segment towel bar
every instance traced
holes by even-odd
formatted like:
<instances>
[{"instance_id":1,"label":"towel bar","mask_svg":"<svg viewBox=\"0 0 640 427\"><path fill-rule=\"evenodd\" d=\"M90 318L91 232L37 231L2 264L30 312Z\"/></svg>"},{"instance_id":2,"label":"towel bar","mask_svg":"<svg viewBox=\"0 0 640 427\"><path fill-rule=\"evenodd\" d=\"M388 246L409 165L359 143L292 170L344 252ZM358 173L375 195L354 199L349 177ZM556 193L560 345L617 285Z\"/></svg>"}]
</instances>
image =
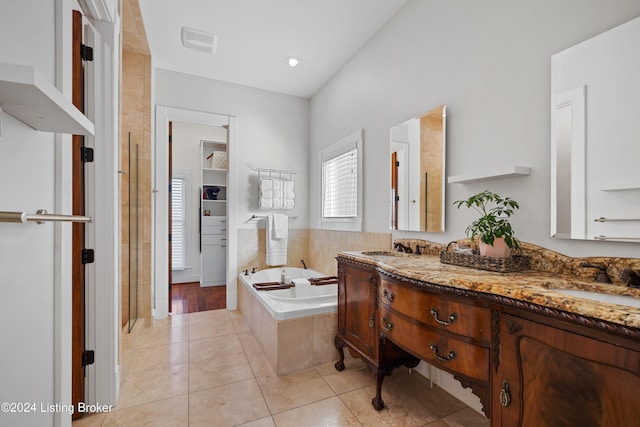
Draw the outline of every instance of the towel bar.
<instances>
[{"instance_id":1,"label":"towel bar","mask_svg":"<svg viewBox=\"0 0 640 427\"><path fill-rule=\"evenodd\" d=\"M88 216L66 215L52 214L48 214L46 210L42 209L35 214L28 214L24 212L18 212L0 211L0 222L20 223L33 222L40 224L47 222L70 222L89 223L93 222L93 218Z\"/></svg>"}]
</instances>

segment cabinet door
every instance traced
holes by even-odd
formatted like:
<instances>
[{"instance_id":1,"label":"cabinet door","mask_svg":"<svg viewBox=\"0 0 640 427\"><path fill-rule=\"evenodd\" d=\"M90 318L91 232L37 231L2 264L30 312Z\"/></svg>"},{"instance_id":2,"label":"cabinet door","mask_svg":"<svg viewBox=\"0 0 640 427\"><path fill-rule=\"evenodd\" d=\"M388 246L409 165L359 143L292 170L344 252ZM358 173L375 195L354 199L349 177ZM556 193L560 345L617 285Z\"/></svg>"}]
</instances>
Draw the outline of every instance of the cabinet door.
<instances>
[{"instance_id":1,"label":"cabinet door","mask_svg":"<svg viewBox=\"0 0 640 427\"><path fill-rule=\"evenodd\" d=\"M341 263L339 267L338 300L338 332L341 337L370 358L377 359L376 333L375 310L375 284L376 276L373 271L359 268Z\"/></svg>"},{"instance_id":2,"label":"cabinet door","mask_svg":"<svg viewBox=\"0 0 640 427\"><path fill-rule=\"evenodd\" d=\"M640 353L638 346L627 341L612 339L616 345L509 315L502 315L499 328L499 365L493 380L493 397L492 426L573 426L577 427L600 426L638 426L640 418L640 401L637 393L640 388Z\"/></svg>"},{"instance_id":3,"label":"cabinet door","mask_svg":"<svg viewBox=\"0 0 640 427\"><path fill-rule=\"evenodd\" d=\"M202 256L201 260L202 264L202 269L201 286L224 285L226 282L226 245L202 245Z\"/></svg>"}]
</instances>

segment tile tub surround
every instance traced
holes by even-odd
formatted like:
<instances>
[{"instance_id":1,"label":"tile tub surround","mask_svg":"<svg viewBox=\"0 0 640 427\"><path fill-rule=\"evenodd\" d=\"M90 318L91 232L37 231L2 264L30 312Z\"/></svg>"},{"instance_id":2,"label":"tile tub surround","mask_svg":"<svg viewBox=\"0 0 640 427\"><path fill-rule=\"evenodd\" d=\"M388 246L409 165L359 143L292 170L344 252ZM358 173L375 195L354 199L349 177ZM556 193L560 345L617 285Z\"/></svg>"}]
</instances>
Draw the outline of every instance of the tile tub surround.
<instances>
[{"instance_id":1,"label":"tile tub surround","mask_svg":"<svg viewBox=\"0 0 640 427\"><path fill-rule=\"evenodd\" d=\"M337 313L328 313L286 320L275 320L254 294L238 279L238 309L265 355L270 365L278 376L298 371L335 360L337 356L333 341L337 327Z\"/></svg>"},{"instance_id":2,"label":"tile tub surround","mask_svg":"<svg viewBox=\"0 0 640 427\"><path fill-rule=\"evenodd\" d=\"M616 270L628 267L640 269L640 259L586 258L573 259L527 243L522 244L523 253L531 256L533 269L527 271L510 273L498 273L441 263L436 255L445 245L414 239L399 239L395 241L414 247L417 243L428 246L427 255L385 256L370 256L357 252L344 252L340 255L367 264L378 266L389 273L420 281L453 288L486 294L490 297L502 297L593 319L633 328L640 328L640 309L588 300L564 295L551 289L582 289L600 292L634 296L640 298L640 289L629 288L620 283L600 284L592 282L593 270L579 267L580 263L585 261L596 264L611 263L610 272L612 280ZM587 270L588 274L584 274L583 270ZM599 325L606 328L610 326Z\"/></svg>"}]
</instances>

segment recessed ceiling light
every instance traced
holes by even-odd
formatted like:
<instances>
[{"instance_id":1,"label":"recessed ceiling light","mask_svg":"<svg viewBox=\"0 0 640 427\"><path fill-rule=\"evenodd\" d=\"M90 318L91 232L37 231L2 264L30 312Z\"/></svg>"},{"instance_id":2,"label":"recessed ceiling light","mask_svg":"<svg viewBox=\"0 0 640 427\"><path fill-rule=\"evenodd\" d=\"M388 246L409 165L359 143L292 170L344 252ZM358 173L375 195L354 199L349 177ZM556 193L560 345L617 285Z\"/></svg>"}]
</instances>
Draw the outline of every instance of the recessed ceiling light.
<instances>
[{"instance_id":1,"label":"recessed ceiling light","mask_svg":"<svg viewBox=\"0 0 640 427\"><path fill-rule=\"evenodd\" d=\"M299 66L299 61L297 58L293 57L289 57L288 59L287 57L287 62L290 67L296 67L298 64Z\"/></svg>"},{"instance_id":2,"label":"recessed ceiling light","mask_svg":"<svg viewBox=\"0 0 640 427\"><path fill-rule=\"evenodd\" d=\"M195 50L208 53L215 53L217 46L217 36L208 32L201 30L186 27L182 27L181 32L181 40L184 47Z\"/></svg>"}]
</instances>

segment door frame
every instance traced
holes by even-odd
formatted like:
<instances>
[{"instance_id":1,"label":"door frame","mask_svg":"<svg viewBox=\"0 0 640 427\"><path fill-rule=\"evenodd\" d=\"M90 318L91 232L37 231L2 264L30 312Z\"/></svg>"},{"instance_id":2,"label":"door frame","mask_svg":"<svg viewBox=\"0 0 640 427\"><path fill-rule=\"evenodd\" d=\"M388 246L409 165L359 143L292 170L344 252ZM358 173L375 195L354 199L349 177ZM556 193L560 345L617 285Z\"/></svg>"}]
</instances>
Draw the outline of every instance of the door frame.
<instances>
[{"instance_id":1,"label":"door frame","mask_svg":"<svg viewBox=\"0 0 640 427\"><path fill-rule=\"evenodd\" d=\"M182 122L218 126L228 125L228 175L227 190L232 196L227 199L227 223L229 232L227 238L227 279L226 306L228 310L237 310L237 238L238 220L237 216L238 164L239 141L238 134L238 118L231 116L177 108L167 106L157 105L155 113L155 139L152 167L154 180L153 199L153 227L154 231L152 244L153 274L152 298L153 304L153 315L155 319L162 319L168 317L168 274L167 270L168 246L166 236L169 224L167 212L168 200L168 122Z\"/></svg>"},{"instance_id":2,"label":"door frame","mask_svg":"<svg viewBox=\"0 0 640 427\"><path fill-rule=\"evenodd\" d=\"M86 239L88 247L94 248L99 257L87 270L86 304L89 314L86 319L87 347L96 350L96 363L87 367L85 386L85 403L90 404L117 404L120 380L118 360L119 325L118 314L120 301L118 284L119 278L119 205L118 178L119 150L113 141L118 139L119 113L118 98L119 60L119 24L94 21L85 15L85 25L90 27L94 38L94 63L101 65L94 67L93 83L87 88L86 113L95 126L95 137L85 137L85 144L94 147L95 160L92 173L87 176L86 187L89 193L86 202L87 215L94 217L94 223L87 227ZM67 223L54 223L54 236L53 366L54 376L53 402L71 404L71 226ZM71 71L70 62L72 45L70 35L73 4L60 0L55 1L56 86L67 98L71 99ZM71 135L56 134L55 155L54 212L71 213L71 170ZM53 426L71 425L71 415L64 410L53 413ZM100 197L94 197L97 188Z\"/></svg>"}]
</instances>

